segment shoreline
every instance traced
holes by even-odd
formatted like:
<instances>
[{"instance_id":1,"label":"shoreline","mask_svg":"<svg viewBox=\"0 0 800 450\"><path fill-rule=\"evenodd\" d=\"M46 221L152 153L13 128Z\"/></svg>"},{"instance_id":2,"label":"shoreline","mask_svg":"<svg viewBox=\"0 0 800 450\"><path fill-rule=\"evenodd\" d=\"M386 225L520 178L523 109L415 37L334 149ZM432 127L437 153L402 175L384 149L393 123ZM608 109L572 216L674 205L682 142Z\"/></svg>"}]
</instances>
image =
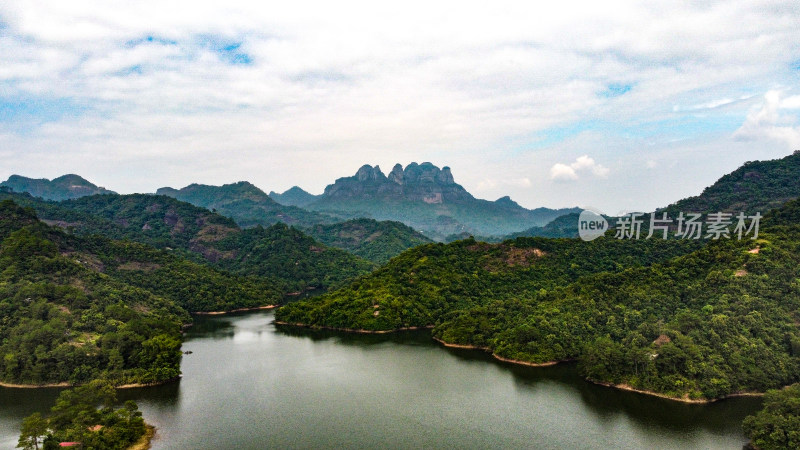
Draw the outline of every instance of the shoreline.
<instances>
[{"instance_id":1,"label":"shoreline","mask_svg":"<svg viewBox=\"0 0 800 450\"><path fill-rule=\"evenodd\" d=\"M128 389L139 388L154 387L163 385L178 381L182 378L182 375L177 375L179 376L170 379L158 382L148 383L133 383L116 386L115 385L115 389Z\"/></svg>"},{"instance_id":2,"label":"shoreline","mask_svg":"<svg viewBox=\"0 0 800 450\"><path fill-rule=\"evenodd\" d=\"M728 394L721 397L710 399L694 399L688 398L688 394L683 397L676 397L657 392L635 388L626 384L616 384L587 378L586 380L594 384L615 389L647 395L688 404L708 404L731 398L742 397L760 397L764 396L764 393L756 392L743 392Z\"/></svg>"},{"instance_id":3,"label":"shoreline","mask_svg":"<svg viewBox=\"0 0 800 450\"><path fill-rule=\"evenodd\" d=\"M16 384L12 383L0 382L0 387L4 388L23 389L53 388L69 387L73 387L75 386L67 382L54 383L42 384Z\"/></svg>"},{"instance_id":4,"label":"shoreline","mask_svg":"<svg viewBox=\"0 0 800 450\"><path fill-rule=\"evenodd\" d=\"M537 363L526 361L507 358L501 356L491 351L489 347L449 343L439 338L433 337L432 339L446 347L451 348L474 350L480 350L491 354L492 357L502 362L533 367L548 367L556 365L560 363L574 361L574 359L552 361L548 361L543 363Z\"/></svg>"},{"instance_id":5,"label":"shoreline","mask_svg":"<svg viewBox=\"0 0 800 450\"><path fill-rule=\"evenodd\" d=\"M405 327L389 330L372 330L360 329L342 328L323 326L315 326L298 323L292 323L275 320L273 323L277 325L286 326L292 326L305 328L315 330L325 330L346 332L364 334L387 334L402 331L412 331L417 330L432 329L434 325L426 326Z\"/></svg>"},{"instance_id":6,"label":"shoreline","mask_svg":"<svg viewBox=\"0 0 800 450\"><path fill-rule=\"evenodd\" d=\"M199 315L203 316L210 315L221 315L233 313L250 311L263 310L273 309L279 306L277 305L266 305L262 306L243 308L239 308L227 311L198 312L190 313L193 315Z\"/></svg>"},{"instance_id":7,"label":"shoreline","mask_svg":"<svg viewBox=\"0 0 800 450\"><path fill-rule=\"evenodd\" d=\"M144 435L136 442L129 446L127 450L147 450L151 448L151 442L156 434L156 427L145 422L146 431Z\"/></svg>"},{"instance_id":8,"label":"shoreline","mask_svg":"<svg viewBox=\"0 0 800 450\"><path fill-rule=\"evenodd\" d=\"M73 388L79 386L66 382L42 384L19 384L0 382L0 388L19 389L29 389L52 388ZM181 376L180 375L174 378L162 381L151 383L132 383L114 386L115 389L123 389L142 388L160 386L180 380Z\"/></svg>"}]
</instances>

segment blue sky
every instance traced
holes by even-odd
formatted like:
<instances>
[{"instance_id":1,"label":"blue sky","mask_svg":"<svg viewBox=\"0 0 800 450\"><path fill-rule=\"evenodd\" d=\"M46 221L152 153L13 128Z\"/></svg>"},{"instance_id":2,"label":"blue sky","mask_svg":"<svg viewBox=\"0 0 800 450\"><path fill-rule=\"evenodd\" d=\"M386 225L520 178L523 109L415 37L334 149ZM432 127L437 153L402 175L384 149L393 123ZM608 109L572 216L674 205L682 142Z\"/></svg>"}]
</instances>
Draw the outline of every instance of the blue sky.
<instances>
[{"instance_id":1,"label":"blue sky","mask_svg":"<svg viewBox=\"0 0 800 450\"><path fill-rule=\"evenodd\" d=\"M526 207L592 206L607 212L654 208L695 193L747 160L780 158L800 148L800 18L795 1L655 2L510 2L403 2L388 6L375 2L297 2L279 6L246 1L97 2L9 1L0 4L0 179L13 174L52 178L71 171L119 192L152 192L163 186L181 187L193 182L220 184L247 179L268 192L298 185L316 194L340 176L350 175L367 162L389 170L394 163L430 162L451 167L456 180L477 196L493 200L507 194Z\"/></svg>"}]
</instances>

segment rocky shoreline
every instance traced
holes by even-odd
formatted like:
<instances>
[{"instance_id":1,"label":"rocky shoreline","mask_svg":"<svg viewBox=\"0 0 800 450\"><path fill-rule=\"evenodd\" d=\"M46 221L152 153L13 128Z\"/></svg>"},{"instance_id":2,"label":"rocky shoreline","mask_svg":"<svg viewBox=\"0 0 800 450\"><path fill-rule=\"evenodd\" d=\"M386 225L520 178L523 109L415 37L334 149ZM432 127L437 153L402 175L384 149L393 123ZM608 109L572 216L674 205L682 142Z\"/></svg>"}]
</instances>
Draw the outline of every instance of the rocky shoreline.
<instances>
[{"instance_id":1,"label":"rocky shoreline","mask_svg":"<svg viewBox=\"0 0 800 450\"><path fill-rule=\"evenodd\" d=\"M191 315L199 315L203 316L208 315L221 315L240 312L254 311L259 310L263 310L274 309L279 305L266 305L262 306L245 308L238 308L233 310L225 311L201 312L195 312Z\"/></svg>"},{"instance_id":2,"label":"rocky shoreline","mask_svg":"<svg viewBox=\"0 0 800 450\"><path fill-rule=\"evenodd\" d=\"M491 354L492 357L503 362L534 367L549 367L564 362L574 361L572 359L555 361L549 361L542 363L537 363L526 361L507 358L501 356L491 351L491 349L487 347L450 343L435 337L432 338L447 348L453 348L484 351Z\"/></svg>"},{"instance_id":3,"label":"rocky shoreline","mask_svg":"<svg viewBox=\"0 0 800 450\"><path fill-rule=\"evenodd\" d=\"M0 387L6 388L21 389L57 388L70 388L78 386L67 382L40 384L20 384L0 382ZM132 383L115 386L116 389L126 389L150 387L158 386L177 381L182 377L178 376L167 380L151 383Z\"/></svg>"},{"instance_id":4,"label":"rocky shoreline","mask_svg":"<svg viewBox=\"0 0 800 450\"><path fill-rule=\"evenodd\" d=\"M315 326L298 323L290 323L277 320L273 322L277 325L286 326L294 326L317 330L325 330L346 332L364 334L387 334L402 331L409 331L427 329L432 329L434 326L410 327L405 327L389 330L372 330L360 329L342 328L322 326Z\"/></svg>"}]
</instances>

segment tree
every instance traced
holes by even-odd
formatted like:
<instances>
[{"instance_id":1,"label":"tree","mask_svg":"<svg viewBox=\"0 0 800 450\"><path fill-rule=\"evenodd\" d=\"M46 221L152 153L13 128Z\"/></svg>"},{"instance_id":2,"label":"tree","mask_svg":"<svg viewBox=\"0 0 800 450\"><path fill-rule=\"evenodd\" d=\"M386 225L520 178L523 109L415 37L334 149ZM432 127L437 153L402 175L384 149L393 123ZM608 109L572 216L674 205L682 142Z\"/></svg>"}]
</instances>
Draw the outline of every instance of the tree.
<instances>
[{"instance_id":1,"label":"tree","mask_svg":"<svg viewBox=\"0 0 800 450\"><path fill-rule=\"evenodd\" d=\"M764 399L764 408L754 415L747 417L743 423L743 428L746 434L757 448L766 450L771 449L800 448L800 384L795 384L784 389L768 391Z\"/></svg>"},{"instance_id":2,"label":"tree","mask_svg":"<svg viewBox=\"0 0 800 450\"><path fill-rule=\"evenodd\" d=\"M17 446L17 447L25 449L23 450L39 449L39 438L47 433L48 429L48 421L42 417L41 413L37 412L23 419L21 430L21 434Z\"/></svg>"}]
</instances>

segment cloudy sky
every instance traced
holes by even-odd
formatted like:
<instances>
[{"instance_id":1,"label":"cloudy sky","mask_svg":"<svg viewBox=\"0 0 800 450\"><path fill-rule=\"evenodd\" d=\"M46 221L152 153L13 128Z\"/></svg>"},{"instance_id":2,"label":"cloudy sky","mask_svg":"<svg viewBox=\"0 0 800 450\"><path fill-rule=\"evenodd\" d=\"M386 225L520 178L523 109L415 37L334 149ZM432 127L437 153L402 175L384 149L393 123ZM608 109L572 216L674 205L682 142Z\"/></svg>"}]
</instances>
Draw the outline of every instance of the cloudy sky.
<instances>
[{"instance_id":1,"label":"cloudy sky","mask_svg":"<svg viewBox=\"0 0 800 450\"><path fill-rule=\"evenodd\" d=\"M493 199L507 194L526 207L594 206L608 212L653 208L693 194L746 161L782 157L800 148L800 16L796 0L589 2L458 2L356 2L150 1L118 2L7 0L0 7L0 179L15 173L37 178L76 173L118 192L152 192L160 186L180 187L193 182L220 184L247 179L266 191L282 191L296 184L316 194L338 177L352 175L363 163L378 164L388 173L394 163L425 162L450 166L457 181L479 198Z\"/></svg>"}]
</instances>

